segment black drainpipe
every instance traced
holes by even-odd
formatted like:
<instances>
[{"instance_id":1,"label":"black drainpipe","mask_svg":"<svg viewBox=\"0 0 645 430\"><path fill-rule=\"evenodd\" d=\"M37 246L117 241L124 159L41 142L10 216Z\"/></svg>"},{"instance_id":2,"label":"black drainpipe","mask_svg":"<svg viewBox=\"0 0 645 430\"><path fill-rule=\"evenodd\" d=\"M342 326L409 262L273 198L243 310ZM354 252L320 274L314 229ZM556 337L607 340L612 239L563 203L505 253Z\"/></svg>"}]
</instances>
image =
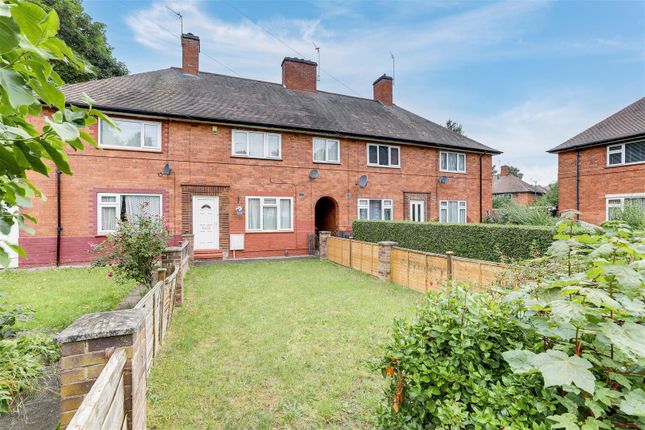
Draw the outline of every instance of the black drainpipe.
<instances>
[{"instance_id":1,"label":"black drainpipe","mask_svg":"<svg viewBox=\"0 0 645 430\"><path fill-rule=\"evenodd\" d=\"M576 153L576 211L579 212L580 208L580 174L580 150L577 150ZM576 213L576 219L579 219L579 213Z\"/></svg>"},{"instance_id":2,"label":"black drainpipe","mask_svg":"<svg viewBox=\"0 0 645 430\"><path fill-rule=\"evenodd\" d=\"M62 230L61 219L61 178L62 172L59 170L56 171L57 185L57 230L56 253L56 267L60 266L60 259L61 237Z\"/></svg>"}]
</instances>

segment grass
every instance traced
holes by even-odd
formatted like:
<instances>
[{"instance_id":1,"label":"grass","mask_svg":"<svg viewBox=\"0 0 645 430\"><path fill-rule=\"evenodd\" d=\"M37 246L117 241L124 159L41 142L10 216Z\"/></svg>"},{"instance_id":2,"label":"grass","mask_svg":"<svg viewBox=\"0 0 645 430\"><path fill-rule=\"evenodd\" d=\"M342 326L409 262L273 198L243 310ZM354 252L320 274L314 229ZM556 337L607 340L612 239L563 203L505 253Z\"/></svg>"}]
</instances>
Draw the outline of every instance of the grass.
<instances>
[{"instance_id":1,"label":"grass","mask_svg":"<svg viewBox=\"0 0 645 430\"><path fill-rule=\"evenodd\" d=\"M410 318L423 296L413 291L379 281L367 275L319 260L293 260L286 261L222 264L192 268L186 279L187 297L175 318L148 385L149 406L148 423L150 429L292 429L327 428L352 429L374 427L374 415L383 394L383 379L368 368L368 363L376 360L389 335L394 317Z\"/></svg>"},{"instance_id":2,"label":"grass","mask_svg":"<svg viewBox=\"0 0 645 430\"><path fill-rule=\"evenodd\" d=\"M33 318L27 321L19 323L18 327L22 329L61 330L73 322L82 314L113 309L129 292L133 288L133 284L120 285L116 283L114 279L108 276L108 269L68 268L56 269L52 268L39 270L10 270L0 271L0 300L8 304L17 304L29 307L34 311Z\"/></svg>"}]
</instances>

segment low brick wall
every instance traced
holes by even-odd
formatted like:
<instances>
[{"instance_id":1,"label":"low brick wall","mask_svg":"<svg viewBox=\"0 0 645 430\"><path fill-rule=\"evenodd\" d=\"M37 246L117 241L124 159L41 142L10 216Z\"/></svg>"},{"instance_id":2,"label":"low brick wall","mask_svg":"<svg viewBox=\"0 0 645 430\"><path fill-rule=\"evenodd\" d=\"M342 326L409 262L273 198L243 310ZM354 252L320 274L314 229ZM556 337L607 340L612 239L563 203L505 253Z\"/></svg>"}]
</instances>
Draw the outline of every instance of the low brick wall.
<instances>
[{"instance_id":1,"label":"low brick wall","mask_svg":"<svg viewBox=\"0 0 645 430\"><path fill-rule=\"evenodd\" d=\"M146 400L147 378L158 350L170 326L174 309L183 302L183 278L189 268L192 257L192 241L187 236L181 246L169 248L163 253L162 262L165 267L158 270L158 282L138 303L133 309L98 313L84 315L60 333L55 339L61 346L60 368L61 372L61 429L119 429L124 428L142 430L146 428L147 405ZM165 275L170 270L170 276Z\"/></svg>"}]
</instances>

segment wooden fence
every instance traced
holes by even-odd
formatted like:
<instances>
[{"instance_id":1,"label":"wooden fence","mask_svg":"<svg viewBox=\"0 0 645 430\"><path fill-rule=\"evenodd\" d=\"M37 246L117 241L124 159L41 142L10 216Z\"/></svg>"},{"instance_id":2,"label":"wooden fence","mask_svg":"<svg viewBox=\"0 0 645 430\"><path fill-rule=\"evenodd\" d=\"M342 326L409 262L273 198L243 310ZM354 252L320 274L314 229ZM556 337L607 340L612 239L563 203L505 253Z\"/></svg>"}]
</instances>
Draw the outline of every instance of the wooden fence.
<instances>
[{"instance_id":1,"label":"wooden fence","mask_svg":"<svg viewBox=\"0 0 645 430\"><path fill-rule=\"evenodd\" d=\"M396 247L392 247L389 257L389 266L390 280L395 283L424 293L433 290L438 290L440 286L449 280L455 280L473 283L482 288L495 284L498 277L507 267L503 264L472 259L456 257L449 253L445 255L428 253ZM331 261L375 276L379 276L379 244L365 242L335 237L328 237L327 242L327 258Z\"/></svg>"}]
</instances>

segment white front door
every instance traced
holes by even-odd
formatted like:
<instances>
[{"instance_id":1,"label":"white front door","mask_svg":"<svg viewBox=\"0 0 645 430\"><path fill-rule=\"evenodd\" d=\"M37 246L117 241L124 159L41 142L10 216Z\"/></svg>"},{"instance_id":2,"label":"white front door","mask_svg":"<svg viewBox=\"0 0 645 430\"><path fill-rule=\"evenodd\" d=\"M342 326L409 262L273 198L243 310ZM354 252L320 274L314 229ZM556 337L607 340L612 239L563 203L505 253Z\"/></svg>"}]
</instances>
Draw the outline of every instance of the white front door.
<instances>
[{"instance_id":1,"label":"white front door","mask_svg":"<svg viewBox=\"0 0 645 430\"><path fill-rule=\"evenodd\" d=\"M194 250L208 250L219 249L219 198L211 196L193 196L192 206L193 220Z\"/></svg>"},{"instance_id":2,"label":"white front door","mask_svg":"<svg viewBox=\"0 0 645 430\"><path fill-rule=\"evenodd\" d=\"M425 202L422 200L410 200L410 221L423 222L425 221Z\"/></svg>"}]
</instances>

